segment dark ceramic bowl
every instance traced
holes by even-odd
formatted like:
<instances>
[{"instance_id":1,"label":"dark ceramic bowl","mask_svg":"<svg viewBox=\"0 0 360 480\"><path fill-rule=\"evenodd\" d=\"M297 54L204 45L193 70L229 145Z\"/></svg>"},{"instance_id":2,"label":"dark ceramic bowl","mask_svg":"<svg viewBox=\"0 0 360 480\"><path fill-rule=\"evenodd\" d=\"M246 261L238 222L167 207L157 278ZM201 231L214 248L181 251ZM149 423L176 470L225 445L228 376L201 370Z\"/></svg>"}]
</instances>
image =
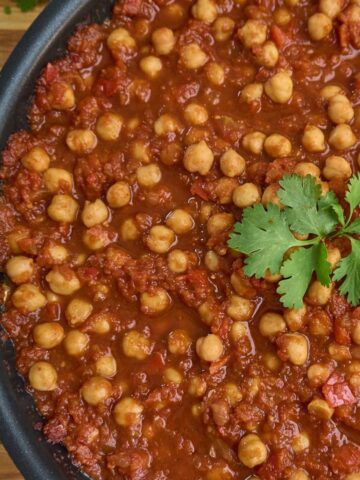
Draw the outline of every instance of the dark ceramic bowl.
<instances>
[{"instance_id":1,"label":"dark ceramic bowl","mask_svg":"<svg viewBox=\"0 0 360 480\"><path fill-rule=\"evenodd\" d=\"M36 79L48 61L61 56L65 50L67 40L79 23L101 22L110 15L112 0L52 0L47 7L23 37L0 74L0 110L1 114L0 131L0 153L4 147L11 133L27 127L27 110L32 100ZM0 329L0 438L17 466L27 480L71 480L88 478L80 472L72 465L64 448L48 444L40 431L35 428L40 419L31 397L26 391L24 382L16 371L12 341L3 341Z\"/></svg>"}]
</instances>

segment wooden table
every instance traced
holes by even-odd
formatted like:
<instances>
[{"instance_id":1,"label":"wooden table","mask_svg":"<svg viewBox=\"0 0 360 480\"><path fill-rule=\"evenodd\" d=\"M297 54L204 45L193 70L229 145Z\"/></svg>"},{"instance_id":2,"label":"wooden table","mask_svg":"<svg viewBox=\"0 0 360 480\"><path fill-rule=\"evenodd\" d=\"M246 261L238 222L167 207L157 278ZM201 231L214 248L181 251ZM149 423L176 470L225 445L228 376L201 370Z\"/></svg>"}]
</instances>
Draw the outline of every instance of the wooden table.
<instances>
[{"instance_id":1,"label":"wooden table","mask_svg":"<svg viewBox=\"0 0 360 480\"><path fill-rule=\"evenodd\" d=\"M24 13L14 6L14 3L10 0L0 0L0 69L19 40L24 32L40 12L42 8L37 8L33 11ZM18 471L9 457L1 444L0 445L0 480L23 480L22 476ZM4 7L11 7L11 13L6 15Z\"/></svg>"}]
</instances>

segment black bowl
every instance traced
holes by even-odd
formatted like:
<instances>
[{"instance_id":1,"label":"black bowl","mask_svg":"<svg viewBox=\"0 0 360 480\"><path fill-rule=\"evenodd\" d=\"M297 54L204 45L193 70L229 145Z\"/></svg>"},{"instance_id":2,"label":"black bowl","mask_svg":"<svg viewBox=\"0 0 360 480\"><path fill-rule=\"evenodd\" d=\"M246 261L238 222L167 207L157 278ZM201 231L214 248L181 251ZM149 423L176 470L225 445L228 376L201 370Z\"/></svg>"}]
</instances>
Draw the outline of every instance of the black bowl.
<instances>
[{"instance_id":1,"label":"black bowl","mask_svg":"<svg viewBox=\"0 0 360 480\"><path fill-rule=\"evenodd\" d=\"M0 131L0 153L3 149L10 135L17 130L27 128L27 111L31 102L37 77L48 62L64 54L67 40L79 23L101 22L110 16L112 0L53 0L38 18L24 36L14 51L0 74L0 110L1 114ZM26 391L24 381L16 372L12 341L3 341L0 329L0 437L15 463L27 480L43 480L88 479L72 465L64 448L47 443L42 433L34 428L41 419L36 411L32 398Z\"/></svg>"}]
</instances>

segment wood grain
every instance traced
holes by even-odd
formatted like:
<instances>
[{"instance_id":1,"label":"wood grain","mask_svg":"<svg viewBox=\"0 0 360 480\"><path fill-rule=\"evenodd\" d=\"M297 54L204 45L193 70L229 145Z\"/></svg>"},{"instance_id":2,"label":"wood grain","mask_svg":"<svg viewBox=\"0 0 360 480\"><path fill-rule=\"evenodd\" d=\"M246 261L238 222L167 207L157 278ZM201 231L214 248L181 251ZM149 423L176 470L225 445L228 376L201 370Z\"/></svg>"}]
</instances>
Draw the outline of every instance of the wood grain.
<instances>
[{"instance_id":1,"label":"wood grain","mask_svg":"<svg viewBox=\"0 0 360 480\"><path fill-rule=\"evenodd\" d=\"M42 8L38 8L34 11L25 13L16 8L11 0L0 0L0 70L13 49L22 36L25 31L40 12ZM18 471L6 452L3 446L0 443L0 480L23 480L23 476ZM4 8L8 6L11 7L11 14L6 14Z\"/></svg>"}]
</instances>

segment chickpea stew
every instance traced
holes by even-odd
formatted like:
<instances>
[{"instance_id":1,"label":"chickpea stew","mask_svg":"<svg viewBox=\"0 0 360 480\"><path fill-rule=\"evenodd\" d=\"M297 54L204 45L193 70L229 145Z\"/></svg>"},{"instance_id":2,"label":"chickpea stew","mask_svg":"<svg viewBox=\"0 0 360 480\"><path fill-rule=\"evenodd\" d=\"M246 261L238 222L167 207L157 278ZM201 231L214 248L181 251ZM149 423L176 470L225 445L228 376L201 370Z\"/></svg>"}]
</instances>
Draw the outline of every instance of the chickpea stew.
<instances>
[{"instance_id":1,"label":"chickpea stew","mask_svg":"<svg viewBox=\"0 0 360 480\"><path fill-rule=\"evenodd\" d=\"M360 308L350 305L333 282L328 288L313 278L302 308L283 308L276 290L281 277L269 271L262 280L244 274L244 256L228 247L228 238L244 209L257 204L282 206L277 191L285 174L314 177L324 193L334 191L342 204L350 177L360 169L360 0L117 0L112 18L103 24L81 26L69 41L67 56L48 65L40 76L29 116L30 129L13 134L2 156L3 195L0 199L0 262L10 282L3 286L5 309L0 321L16 345L17 364L43 418L43 431L50 442L64 444L74 463L94 479L197 480L360 480ZM347 240L327 239L328 259L333 270L350 249Z\"/></svg>"}]
</instances>

